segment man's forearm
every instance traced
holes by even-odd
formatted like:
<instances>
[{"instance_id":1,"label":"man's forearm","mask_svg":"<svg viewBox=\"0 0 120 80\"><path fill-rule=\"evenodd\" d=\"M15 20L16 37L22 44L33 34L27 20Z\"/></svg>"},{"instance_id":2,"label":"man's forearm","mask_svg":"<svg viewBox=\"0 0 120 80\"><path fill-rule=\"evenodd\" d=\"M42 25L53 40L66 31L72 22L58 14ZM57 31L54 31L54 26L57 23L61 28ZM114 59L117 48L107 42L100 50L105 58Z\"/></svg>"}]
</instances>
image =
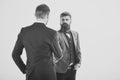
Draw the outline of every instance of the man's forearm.
<instances>
[{"instance_id":1,"label":"man's forearm","mask_svg":"<svg viewBox=\"0 0 120 80\"><path fill-rule=\"evenodd\" d=\"M19 55L12 54L12 57L14 61L18 67L21 71L23 73L25 73L26 67L26 66Z\"/></svg>"}]
</instances>

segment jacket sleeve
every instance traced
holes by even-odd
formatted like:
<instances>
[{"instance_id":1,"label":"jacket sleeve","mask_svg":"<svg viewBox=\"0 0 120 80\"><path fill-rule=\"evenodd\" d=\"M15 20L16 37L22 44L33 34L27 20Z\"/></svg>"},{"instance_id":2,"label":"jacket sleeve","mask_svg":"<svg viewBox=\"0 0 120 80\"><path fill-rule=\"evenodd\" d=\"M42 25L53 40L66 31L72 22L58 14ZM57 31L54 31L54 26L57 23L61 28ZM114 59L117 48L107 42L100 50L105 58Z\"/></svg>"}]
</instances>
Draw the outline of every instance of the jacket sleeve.
<instances>
[{"instance_id":1,"label":"jacket sleeve","mask_svg":"<svg viewBox=\"0 0 120 80\"><path fill-rule=\"evenodd\" d=\"M24 47L21 40L21 31L18 35L18 37L14 48L12 53L12 57L14 61L18 67L22 72L22 73L26 73L25 72L26 67L23 61L22 60L21 55ZM22 29L21 30L22 32Z\"/></svg>"},{"instance_id":2,"label":"jacket sleeve","mask_svg":"<svg viewBox=\"0 0 120 80\"><path fill-rule=\"evenodd\" d=\"M80 45L79 38L79 34L77 32L77 46L76 53L79 60L78 59L78 64L81 64L81 56Z\"/></svg>"},{"instance_id":3,"label":"jacket sleeve","mask_svg":"<svg viewBox=\"0 0 120 80\"><path fill-rule=\"evenodd\" d=\"M62 50L59 44L59 40L58 37L59 39L58 34L57 31L52 42L52 49L54 54L53 54L56 60L59 61L61 58L62 60L63 55L62 54Z\"/></svg>"}]
</instances>

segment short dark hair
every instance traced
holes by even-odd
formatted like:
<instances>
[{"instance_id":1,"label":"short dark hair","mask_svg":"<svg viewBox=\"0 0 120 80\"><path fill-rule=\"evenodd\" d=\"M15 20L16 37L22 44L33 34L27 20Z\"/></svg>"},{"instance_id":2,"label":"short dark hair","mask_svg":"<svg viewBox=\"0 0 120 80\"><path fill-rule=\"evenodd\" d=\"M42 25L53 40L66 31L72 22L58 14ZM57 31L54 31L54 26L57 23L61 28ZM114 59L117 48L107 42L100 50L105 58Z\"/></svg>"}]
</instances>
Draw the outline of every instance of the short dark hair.
<instances>
[{"instance_id":1,"label":"short dark hair","mask_svg":"<svg viewBox=\"0 0 120 80\"><path fill-rule=\"evenodd\" d=\"M62 13L61 13L60 17L69 16L71 19L71 14L68 12L64 12Z\"/></svg>"},{"instance_id":2,"label":"short dark hair","mask_svg":"<svg viewBox=\"0 0 120 80\"><path fill-rule=\"evenodd\" d=\"M37 17L43 17L44 15L48 15L50 11L50 8L45 4L40 4L42 5L38 5L36 8L35 13Z\"/></svg>"}]
</instances>

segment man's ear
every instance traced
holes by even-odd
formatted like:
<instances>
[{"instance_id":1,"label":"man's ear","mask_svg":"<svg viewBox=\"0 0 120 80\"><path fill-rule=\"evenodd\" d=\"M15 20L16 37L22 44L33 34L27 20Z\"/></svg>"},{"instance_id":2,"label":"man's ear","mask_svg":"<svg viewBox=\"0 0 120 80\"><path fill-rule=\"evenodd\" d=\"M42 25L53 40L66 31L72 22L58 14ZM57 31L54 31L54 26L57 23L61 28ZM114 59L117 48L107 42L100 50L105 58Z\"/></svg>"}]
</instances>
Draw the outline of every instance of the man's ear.
<instances>
[{"instance_id":1,"label":"man's ear","mask_svg":"<svg viewBox=\"0 0 120 80\"><path fill-rule=\"evenodd\" d=\"M35 12L34 16L37 17Z\"/></svg>"},{"instance_id":2,"label":"man's ear","mask_svg":"<svg viewBox=\"0 0 120 80\"><path fill-rule=\"evenodd\" d=\"M72 22L72 18L70 18L70 26Z\"/></svg>"}]
</instances>

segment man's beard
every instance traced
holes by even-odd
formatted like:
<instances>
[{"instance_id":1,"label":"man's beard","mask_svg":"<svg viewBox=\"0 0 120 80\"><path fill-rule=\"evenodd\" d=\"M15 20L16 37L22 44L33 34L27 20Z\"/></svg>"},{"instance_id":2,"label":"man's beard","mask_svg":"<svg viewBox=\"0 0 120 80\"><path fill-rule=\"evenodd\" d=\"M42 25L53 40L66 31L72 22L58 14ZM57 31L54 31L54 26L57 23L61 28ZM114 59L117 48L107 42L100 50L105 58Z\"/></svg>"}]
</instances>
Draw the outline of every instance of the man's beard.
<instances>
[{"instance_id":1,"label":"man's beard","mask_svg":"<svg viewBox=\"0 0 120 80\"><path fill-rule=\"evenodd\" d=\"M68 23L64 23L62 24L61 25L61 30L64 32L66 32L70 30L70 25L66 24Z\"/></svg>"}]
</instances>

